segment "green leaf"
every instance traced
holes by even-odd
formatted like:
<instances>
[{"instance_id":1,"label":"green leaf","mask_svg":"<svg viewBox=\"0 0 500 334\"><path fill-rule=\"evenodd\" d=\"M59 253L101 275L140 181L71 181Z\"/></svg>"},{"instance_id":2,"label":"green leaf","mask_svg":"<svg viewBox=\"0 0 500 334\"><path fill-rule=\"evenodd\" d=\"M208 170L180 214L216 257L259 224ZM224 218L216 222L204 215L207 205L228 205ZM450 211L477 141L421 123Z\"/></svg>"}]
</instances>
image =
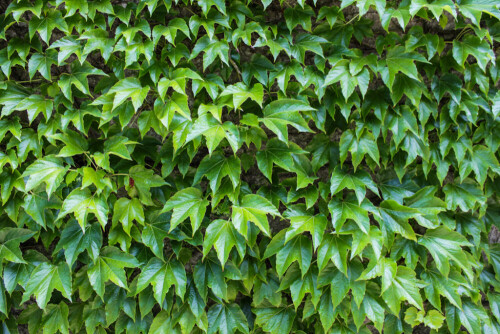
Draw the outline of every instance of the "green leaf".
<instances>
[{"instance_id":1,"label":"green leaf","mask_svg":"<svg viewBox=\"0 0 500 334\"><path fill-rule=\"evenodd\" d=\"M323 50L321 46L322 43L328 43L328 40L322 37L309 34L299 34L295 39L294 43L290 46L290 50L285 49L293 58L297 59L298 63L304 64L305 61L306 51L309 51L314 53L320 57L324 58Z\"/></svg>"},{"instance_id":2,"label":"green leaf","mask_svg":"<svg viewBox=\"0 0 500 334\"><path fill-rule=\"evenodd\" d=\"M351 174L340 168L336 167L332 174L330 181L331 185L330 190L332 195L334 195L346 188L349 189L354 190L359 204L361 204L365 198L367 188L376 194L378 194L378 189L376 185L373 181L369 174L365 171L359 170Z\"/></svg>"},{"instance_id":3,"label":"green leaf","mask_svg":"<svg viewBox=\"0 0 500 334\"><path fill-rule=\"evenodd\" d=\"M43 141L39 139L39 135L30 129L24 129L20 139L21 141L17 147L18 149L18 162L24 162L28 158L30 151L37 158L42 158L42 147Z\"/></svg>"},{"instance_id":4,"label":"green leaf","mask_svg":"<svg viewBox=\"0 0 500 334\"><path fill-rule=\"evenodd\" d=\"M366 282L361 280L357 280L363 270L363 267L359 261L351 261L348 266L347 276L331 264L327 265L324 270L321 271L318 277L318 287L329 285L331 290L333 307L337 307L344 299L349 291L350 289L357 305L361 305L366 289Z\"/></svg>"},{"instance_id":5,"label":"green leaf","mask_svg":"<svg viewBox=\"0 0 500 334\"><path fill-rule=\"evenodd\" d=\"M358 329L364 321L366 316L371 320L372 320L376 328L381 332L384 321L384 317L385 311L383 303L373 290L373 284L365 295L362 302L359 307L359 311L357 308L353 300L351 303L352 311L355 323Z\"/></svg>"},{"instance_id":6,"label":"green leaf","mask_svg":"<svg viewBox=\"0 0 500 334\"><path fill-rule=\"evenodd\" d=\"M428 249L434 260L438 269L446 278L450 271L450 260L464 270L464 271L471 279L473 275L472 268L476 265L471 262L464 251L461 246L467 246L472 247L465 237L458 233L447 228L447 227L442 226L432 230L427 230L424 236L420 237L418 241L419 243Z\"/></svg>"},{"instance_id":7,"label":"green leaf","mask_svg":"<svg viewBox=\"0 0 500 334\"><path fill-rule=\"evenodd\" d=\"M142 240L143 244L151 249L151 250L158 258L163 259L164 244L164 240L169 234L169 230L170 224L161 221L153 224L146 223L146 225L142 232Z\"/></svg>"},{"instance_id":8,"label":"green leaf","mask_svg":"<svg viewBox=\"0 0 500 334\"><path fill-rule=\"evenodd\" d=\"M92 67L88 62L84 62L83 65L73 62L71 68L71 74L62 74L58 80L58 84L65 97L70 100L73 101L72 85L76 88L81 92L87 95L90 95L90 92L88 82L88 76L93 75L106 75L102 70Z\"/></svg>"},{"instance_id":9,"label":"green leaf","mask_svg":"<svg viewBox=\"0 0 500 334\"><path fill-rule=\"evenodd\" d=\"M69 166L64 167L62 159L51 156L45 156L44 158L38 160L26 168L22 176L23 177L29 177L25 186L25 191L29 191L39 186L42 182L46 184L46 191L49 198L53 192L58 188L69 168Z\"/></svg>"},{"instance_id":10,"label":"green leaf","mask_svg":"<svg viewBox=\"0 0 500 334\"><path fill-rule=\"evenodd\" d=\"M432 329L436 330L442 327L443 321L444 323L445 318L439 311L435 310L430 310L425 317L424 320L425 325L431 328Z\"/></svg>"},{"instance_id":11,"label":"green leaf","mask_svg":"<svg viewBox=\"0 0 500 334\"><path fill-rule=\"evenodd\" d=\"M419 309L423 309L423 303L417 283L415 272L406 267L398 266L396 275L391 284L382 295L384 300L395 314L398 314L400 310L400 303L405 300Z\"/></svg>"},{"instance_id":12,"label":"green leaf","mask_svg":"<svg viewBox=\"0 0 500 334\"><path fill-rule=\"evenodd\" d=\"M190 187L181 190L174 195L166 202L162 212L173 210L170 226L170 231L171 231L186 219L189 217L192 225L193 235L198 230L205 215L206 209L209 204L209 201L203 197L203 193L197 188Z\"/></svg>"},{"instance_id":13,"label":"green leaf","mask_svg":"<svg viewBox=\"0 0 500 334\"><path fill-rule=\"evenodd\" d=\"M154 174L154 171L152 169L148 169L140 165L130 167L129 172L129 178L133 180L133 187L137 192L139 196L139 200L145 205L153 205L150 189L154 187L160 187L167 184L161 176Z\"/></svg>"},{"instance_id":14,"label":"green leaf","mask_svg":"<svg viewBox=\"0 0 500 334\"><path fill-rule=\"evenodd\" d=\"M234 152L238 150L240 146L240 136L238 128L232 122L224 122L223 124L210 114L208 113L204 113L194 122L193 127L186 137L186 144L201 135L205 137L210 156L216 148L217 148L223 139L227 140Z\"/></svg>"},{"instance_id":15,"label":"green leaf","mask_svg":"<svg viewBox=\"0 0 500 334\"><path fill-rule=\"evenodd\" d=\"M57 305L51 304L47 305L43 322L43 329L44 333L56 333L59 331L65 334L69 334L69 308L65 302L61 302Z\"/></svg>"},{"instance_id":16,"label":"green leaf","mask_svg":"<svg viewBox=\"0 0 500 334\"><path fill-rule=\"evenodd\" d=\"M4 170L0 175L2 181L0 184L0 197L3 204L6 204L8 199L12 195L14 187L15 188L20 190L24 190L24 183L19 172L16 169L12 174Z\"/></svg>"},{"instance_id":17,"label":"green leaf","mask_svg":"<svg viewBox=\"0 0 500 334\"><path fill-rule=\"evenodd\" d=\"M274 307L268 306L270 307L259 308L253 309L256 315L255 324L261 326L263 330L270 333L283 334L288 334L291 332L294 321L296 314L292 307Z\"/></svg>"},{"instance_id":18,"label":"green leaf","mask_svg":"<svg viewBox=\"0 0 500 334\"><path fill-rule=\"evenodd\" d=\"M46 99L39 95L31 95L24 99L16 106L15 110L27 110L28 118L30 123L42 112L46 119L47 120L51 117L53 109L53 100Z\"/></svg>"},{"instance_id":19,"label":"green leaf","mask_svg":"<svg viewBox=\"0 0 500 334\"><path fill-rule=\"evenodd\" d=\"M72 156L86 153L88 149L88 143L86 139L79 133L68 129L66 133L57 133L51 137L57 140L62 141L65 145L59 152L58 157L68 157Z\"/></svg>"},{"instance_id":20,"label":"green leaf","mask_svg":"<svg viewBox=\"0 0 500 334\"><path fill-rule=\"evenodd\" d=\"M23 13L29 11L38 17L40 17L42 12L43 2L41 1L36 1L34 4L30 2L26 1L16 1L10 3L5 12L5 15L13 14L12 15L16 21L20 21L19 20Z\"/></svg>"},{"instance_id":21,"label":"green leaf","mask_svg":"<svg viewBox=\"0 0 500 334\"><path fill-rule=\"evenodd\" d=\"M251 79L254 78L263 85L267 86L268 82L268 71L274 69L273 63L263 56L258 54L252 56L251 62L242 63L242 76L243 82L247 85L249 85Z\"/></svg>"},{"instance_id":22,"label":"green leaf","mask_svg":"<svg viewBox=\"0 0 500 334\"><path fill-rule=\"evenodd\" d=\"M425 86L420 82L398 73L396 75L391 96L392 100L395 105L400 101L403 95L405 95L409 98L413 105L419 105L422 95L425 90Z\"/></svg>"},{"instance_id":23,"label":"green leaf","mask_svg":"<svg viewBox=\"0 0 500 334\"><path fill-rule=\"evenodd\" d=\"M397 265L395 261L391 259L386 258L377 259L371 260L368 264L367 268L362 272L358 278L358 280L365 280L372 279L376 277L381 276L381 281L382 283L381 288L381 292L384 293L393 283L397 273Z\"/></svg>"},{"instance_id":24,"label":"green leaf","mask_svg":"<svg viewBox=\"0 0 500 334\"><path fill-rule=\"evenodd\" d=\"M410 218L414 218L419 215L419 211L416 209L408 207L401 205L393 200L384 200L380 205L379 209L383 224L384 228L391 232L401 234L405 238L412 240L417 241L415 233L412 228L408 221Z\"/></svg>"},{"instance_id":25,"label":"green leaf","mask_svg":"<svg viewBox=\"0 0 500 334\"><path fill-rule=\"evenodd\" d=\"M204 36L199 39L194 47L190 58L193 59L202 51L204 52L203 57L203 70L205 71L215 60L218 56L222 62L229 66L229 61L228 57L229 51L229 44L225 41L221 41L216 39L212 40L208 36Z\"/></svg>"},{"instance_id":26,"label":"green leaf","mask_svg":"<svg viewBox=\"0 0 500 334\"><path fill-rule=\"evenodd\" d=\"M219 96L224 96L231 95L233 98L233 104L235 109L239 109L242 104L248 99L250 99L258 103L262 107L263 100L264 94L263 86L260 84L255 84L251 89L242 83L241 82L234 85L227 86L221 93Z\"/></svg>"},{"instance_id":27,"label":"green leaf","mask_svg":"<svg viewBox=\"0 0 500 334\"><path fill-rule=\"evenodd\" d=\"M473 170L479 184L483 187L487 176L489 168L497 173L500 171L500 166L494 152L482 145L475 145L472 152L469 153L467 157L460 164L459 171L461 180L465 180Z\"/></svg>"},{"instance_id":28,"label":"green leaf","mask_svg":"<svg viewBox=\"0 0 500 334\"><path fill-rule=\"evenodd\" d=\"M36 302L41 309L45 309L54 289L60 291L63 295L65 297L71 301L72 289L72 280L70 271L68 266L66 263L62 263L56 266L49 263L43 262L34 269L26 286L22 301L23 303L29 299L33 294L36 298Z\"/></svg>"},{"instance_id":29,"label":"green leaf","mask_svg":"<svg viewBox=\"0 0 500 334\"><path fill-rule=\"evenodd\" d=\"M136 112L141 106L147 95L149 91L149 86L143 87L138 79L129 77L121 80L112 87L110 89L107 94L113 94L113 102L112 111L124 102L129 98L131 99L133 105Z\"/></svg>"},{"instance_id":30,"label":"green leaf","mask_svg":"<svg viewBox=\"0 0 500 334\"><path fill-rule=\"evenodd\" d=\"M340 156L341 166L347 158L347 153L350 152L352 157L352 161L355 171L367 153L378 166L379 164L380 155L376 140L372 133L365 130L359 138L350 129L342 134L340 141Z\"/></svg>"},{"instance_id":31,"label":"green leaf","mask_svg":"<svg viewBox=\"0 0 500 334\"><path fill-rule=\"evenodd\" d=\"M318 268L321 272L327 265L329 260L333 262L340 272L347 276L347 254L350 248L351 248L348 244L345 239L340 236L330 234L326 234L323 239L317 251L317 258Z\"/></svg>"},{"instance_id":32,"label":"green leaf","mask_svg":"<svg viewBox=\"0 0 500 334\"><path fill-rule=\"evenodd\" d=\"M197 290L193 281L191 280L190 280L187 287L187 301L192 312L194 316L198 319L202 317L205 313L205 308L206 304Z\"/></svg>"},{"instance_id":33,"label":"green leaf","mask_svg":"<svg viewBox=\"0 0 500 334\"><path fill-rule=\"evenodd\" d=\"M344 16L342 11L338 7L334 6L330 7L326 6L322 6L319 11L317 19L320 20L324 18L325 18L331 29L335 23L338 19L343 20L344 20Z\"/></svg>"},{"instance_id":34,"label":"green leaf","mask_svg":"<svg viewBox=\"0 0 500 334\"><path fill-rule=\"evenodd\" d=\"M299 235L290 241L284 244L283 248L277 252L276 259L276 269L279 276L282 276L284 273L293 262L297 261L301 270L303 277L308 270L311 263L312 257L312 244L309 238L303 235Z\"/></svg>"},{"instance_id":35,"label":"green leaf","mask_svg":"<svg viewBox=\"0 0 500 334\"><path fill-rule=\"evenodd\" d=\"M361 92L364 97L367 91L370 78L370 74L367 68L365 68L356 75L352 75L349 69L349 60L341 60L334 65L328 74L325 78L324 86L330 85L334 83L340 82L342 94L346 102L352 94L357 86L359 86Z\"/></svg>"},{"instance_id":36,"label":"green leaf","mask_svg":"<svg viewBox=\"0 0 500 334\"><path fill-rule=\"evenodd\" d=\"M498 19L499 18L498 5L496 8L493 2L486 0L462 0L458 6L459 10L464 16L468 18L478 27L483 13L483 12L494 16Z\"/></svg>"},{"instance_id":37,"label":"green leaf","mask_svg":"<svg viewBox=\"0 0 500 334\"><path fill-rule=\"evenodd\" d=\"M468 300L463 304L463 309L456 308L456 307L450 304L446 304L446 320L450 331L455 332L459 332L460 324L466 328L469 333L476 334L482 333L481 326L481 322L489 322L489 318L485 310L480 306L475 304ZM458 321L458 324L455 322ZM454 325L457 324L458 326Z\"/></svg>"},{"instance_id":38,"label":"green leaf","mask_svg":"<svg viewBox=\"0 0 500 334\"><path fill-rule=\"evenodd\" d=\"M162 310L156 316L153 321L149 330L153 334L167 334L171 333L176 334L181 334L180 330L174 325L176 325L173 320L168 311Z\"/></svg>"},{"instance_id":39,"label":"green leaf","mask_svg":"<svg viewBox=\"0 0 500 334\"><path fill-rule=\"evenodd\" d=\"M360 14L361 16L365 15L368 10L369 10L370 6L375 6L377 10L378 13L383 13L385 7L385 3L384 1L376 0L359 0L361 1L356 1L356 6L359 8ZM355 1L353 0L343 0L340 7L342 9L354 3Z\"/></svg>"},{"instance_id":40,"label":"green leaf","mask_svg":"<svg viewBox=\"0 0 500 334\"><path fill-rule=\"evenodd\" d=\"M0 120L0 138L4 138L7 133L8 132L9 132L15 137L20 140L21 138L21 131L22 127L20 123L19 122L19 118L14 118L16 119L4 119Z\"/></svg>"},{"instance_id":41,"label":"green leaf","mask_svg":"<svg viewBox=\"0 0 500 334\"><path fill-rule=\"evenodd\" d=\"M476 203L483 204L485 203L486 199L482 192L480 188L478 188L474 182L466 178L462 183L450 183L446 184L443 188L443 192L445 193L445 199L449 210L456 210L458 206L463 211L469 211L475 207Z\"/></svg>"},{"instance_id":42,"label":"green leaf","mask_svg":"<svg viewBox=\"0 0 500 334\"><path fill-rule=\"evenodd\" d=\"M36 234L35 233L27 229L6 227L1 229L0 230L0 256L2 260L5 259L8 261L16 263L26 263L24 259L21 251L19 247L21 243L26 241Z\"/></svg>"},{"instance_id":43,"label":"green leaf","mask_svg":"<svg viewBox=\"0 0 500 334\"><path fill-rule=\"evenodd\" d=\"M285 9L285 19L287 27L291 33L296 26L301 25L302 28L307 31L311 31L312 27L311 21L311 17L315 17L313 9L307 5L303 7L294 6L296 7L289 7Z\"/></svg>"},{"instance_id":44,"label":"green leaf","mask_svg":"<svg viewBox=\"0 0 500 334\"><path fill-rule=\"evenodd\" d=\"M82 0L64 0L66 10L66 14L65 17L71 16L75 14L77 10L82 16L86 18L88 13L88 3ZM63 2L63 0L59 0L55 3L59 4Z\"/></svg>"},{"instance_id":45,"label":"green leaf","mask_svg":"<svg viewBox=\"0 0 500 334\"><path fill-rule=\"evenodd\" d=\"M488 292L487 296L490 303L491 311L497 320L500 318L500 305L499 303L500 299L500 295L495 293Z\"/></svg>"},{"instance_id":46,"label":"green leaf","mask_svg":"<svg viewBox=\"0 0 500 334\"><path fill-rule=\"evenodd\" d=\"M158 304L162 305L166 295L172 285L175 285L176 294L183 300L186 290L187 279L184 267L177 260L170 260L166 263L157 258L153 258L141 269L141 273L139 276L135 293L138 294L150 284L153 286L154 296Z\"/></svg>"},{"instance_id":47,"label":"green leaf","mask_svg":"<svg viewBox=\"0 0 500 334\"><path fill-rule=\"evenodd\" d=\"M260 195L249 194L244 196L238 205L233 205L232 210L232 221L237 230L246 238L248 238L247 234L248 226L247 222L251 221L263 232L270 237L271 235L267 215L268 214L275 216L281 217L280 213L270 201Z\"/></svg>"},{"instance_id":48,"label":"green leaf","mask_svg":"<svg viewBox=\"0 0 500 334\"><path fill-rule=\"evenodd\" d=\"M210 182L210 187L214 193L219 189L223 177L228 176L232 183L234 189L239 185L239 177L241 169L240 163L240 159L234 156L228 157L224 157L221 153L217 153L211 156L206 156L201 162L197 170L193 181L193 185L197 184L201 180L203 176L206 176Z\"/></svg>"},{"instance_id":49,"label":"green leaf","mask_svg":"<svg viewBox=\"0 0 500 334\"><path fill-rule=\"evenodd\" d=\"M414 217L419 224L427 228L434 228L438 226L439 222L438 214L446 210L446 203L440 199L434 196L438 188L432 186L428 186L423 188L410 197L405 201L407 206L420 210L421 215Z\"/></svg>"},{"instance_id":50,"label":"green leaf","mask_svg":"<svg viewBox=\"0 0 500 334\"><path fill-rule=\"evenodd\" d=\"M421 8L425 7L431 11L437 21L439 21L442 14L445 10L456 18L455 8L455 4L450 0L438 0L431 3L427 3L427 1L423 0L418 0L411 3L410 8L410 12L412 16L416 14Z\"/></svg>"},{"instance_id":51,"label":"green leaf","mask_svg":"<svg viewBox=\"0 0 500 334\"><path fill-rule=\"evenodd\" d=\"M412 16L410 13L410 2L404 2L399 4L398 8L393 8L389 7L382 13L381 17L381 21L383 28L387 31L389 31L389 26L393 17L394 17L402 29L405 30Z\"/></svg>"},{"instance_id":52,"label":"green leaf","mask_svg":"<svg viewBox=\"0 0 500 334\"><path fill-rule=\"evenodd\" d=\"M125 198L121 198L116 201L114 205L113 218L113 226L119 221L122 225L125 232L129 235L132 227L133 220L144 226L144 214L143 207L140 201L136 198L130 199Z\"/></svg>"},{"instance_id":53,"label":"green leaf","mask_svg":"<svg viewBox=\"0 0 500 334\"><path fill-rule=\"evenodd\" d=\"M484 71L486 70L486 66L489 61L494 61L495 56L489 45L486 41L474 36L467 36L461 41L453 40L453 48L452 50L454 58L460 66L464 67L464 64L468 56L471 55L475 57L479 66Z\"/></svg>"},{"instance_id":54,"label":"green leaf","mask_svg":"<svg viewBox=\"0 0 500 334\"><path fill-rule=\"evenodd\" d=\"M424 322L424 320L425 312L422 310L418 311L415 307L411 307L406 310L404 320L413 327L417 326L422 323Z\"/></svg>"},{"instance_id":55,"label":"green leaf","mask_svg":"<svg viewBox=\"0 0 500 334\"><path fill-rule=\"evenodd\" d=\"M45 54L37 53L32 55L28 63L29 75L31 80L33 78L36 72L38 72L47 80L51 81L51 66L57 64L57 58L55 57L56 53L54 52L48 52Z\"/></svg>"},{"instance_id":56,"label":"green leaf","mask_svg":"<svg viewBox=\"0 0 500 334\"><path fill-rule=\"evenodd\" d=\"M335 316L334 311L331 294L330 290L328 290L328 293L323 293L320 300L319 305L318 311L321 323L326 333L332 326L335 320Z\"/></svg>"},{"instance_id":57,"label":"green leaf","mask_svg":"<svg viewBox=\"0 0 500 334\"><path fill-rule=\"evenodd\" d=\"M307 103L299 100L285 99L280 99L282 100L273 101L265 107L263 111L264 117L259 119L259 121L263 122L265 126L275 133L281 141L288 143L288 133L287 126L291 125L299 131L306 132L312 132L308 125L300 113L300 111L310 111L315 110Z\"/></svg>"},{"instance_id":58,"label":"green leaf","mask_svg":"<svg viewBox=\"0 0 500 334\"><path fill-rule=\"evenodd\" d=\"M256 156L258 167L263 174L272 182L273 163L274 164L288 171L292 171L300 174L295 165L295 161L299 154L306 153L299 146L293 143L287 144L276 138L273 138L267 142L265 150L259 151L257 152Z\"/></svg>"},{"instance_id":59,"label":"green leaf","mask_svg":"<svg viewBox=\"0 0 500 334\"><path fill-rule=\"evenodd\" d=\"M282 249L285 244L285 236L286 232L285 228L274 235L272 239L267 246L263 256L263 260L275 254Z\"/></svg>"},{"instance_id":60,"label":"green leaf","mask_svg":"<svg viewBox=\"0 0 500 334\"><path fill-rule=\"evenodd\" d=\"M14 111L15 111L17 106L23 99L27 98L30 94L26 89L21 86L10 84L8 84L6 89L0 91L0 104L3 104L1 115L4 116L10 115Z\"/></svg>"},{"instance_id":61,"label":"green leaf","mask_svg":"<svg viewBox=\"0 0 500 334\"><path fill-rule=\"evenodd\" d=\"M155 105L154 112L158 118L166 128L169 128L172 121L176 113L180 114L180 115L189 120L191 120L190 111L188 104L187 96L180 94L174 91L168 100L163 104L161 103L159 99L156 100Z\"/></svg>"},{"instance_id":62,"label":"green leaf","mask_svg":"<svg viewBox=\"0 0 500 334\"><path fill-rule=\"evenodd\" d=\"M224 333L410 333L413 327L433 332L499 333L500 247L497 243L499 204L500 95L497 46L500 41L500 6L492 0L343 0L336 3L297 1L150 0L130 1L96 0L0 0L0 156L0 295L1 331L40 333Z\"/></svg>"},{"instance_id":63,"label":"green leaf","mask_svg":"<svg viewBox=\"0 0 500 334\"><path fill-rule=\"evenodd\" d=\"M96 188L98 194L105 190L109 189L110 190L114 190L114 186L110 178L106 176L106 173L102 170L96 170L92 168L88 167L83 167L82 188L85 188L94 185Z\"/></svg>"},{"instance_id":64,"label":"green leaf","mask_svg":"<svg viewBox=\"0 0 500 334\"><path fill-rule=\"evenodd\" d=\"M59 52L57 54L58 64L59 66L63 64L65 60L73 54L75 54L81 63L81 57L83 50L83 46L79 40L74 36L66 36L54 42L49 46L49 50L59 48Z\"/></svg>"},{"instance_id":65,"label":"green leaf","mask_svg":"<svg viewBox=\"0 0 500 334\"><path fill-rule=\"evenodd\" d=\"M103 195L93 195L88 188L82 190L78 189L73 190L66 198L63 202L62 207L57 219L61 219L70 213L73 213L83 231L85 230L87 223L87 215L90 213L94 214L104 230L108 220L108 205Z\"/></svg>"},{"instance_id":66,"label":"green leaf","mask_svg":"<svg viewBox=\"0 0 500 334\"><path fill-rule=\"evenodd\" d=\"M265 37L266 38L262 37L255 43L255 46L260 47L265 46L269 47L269 48L274 60L276 60L281 51L285 50L286 47L288 47L286 39L282 38L276 38L271 34L273 33L268 32ZM286 90L286 86L282 88L282 90ZM305 20L303 24L307 24Z\"/></svg>"},{"instance_id":67,"label":"green leaf","mask_svg":"<svg viewBox=\"0 0 500 334\"><path fill-rule=\"evenodd\" d=\"M206 302L209 287L216 297L227 300L227 289L227 285L224 279L222 268L219 261L215 258L209 255L203 262L198 262L194 269L193 275L195 284L202 297Z\"/></svg>"},{"instance_id":68,"label":"green leaf","mask_svg":"<svg viewBox=\"0 0 500 334\"><path fill-rule=\"evenodd\" d=\"M104 146L104 152L108 157L112 154L124 159L132 160L129 150L127 145L134 144L134 142L129 140L127 137L119 136L113 136L113 137L105 141ZM133 170L143 170L137 167L133 167Z\"/></svg>"},{"instance_id":69,"label":"green leaf","mask_svg":"<svg viewBox=\"0 0 500 334\"><path fill-rule=\"evenodd\" d=\"M374 212L378 216L377 209L366 198L361 204L355 201L349 199L341 201L334 197L328 204L328 208L331 214L334 227L337 231L341 230L347 219L354 220L362 232L368 234L370 229L370 220L367 212Z\"/></svg>"},{"instance_id":70,"label":"green leaf","mask_svg":"<svg viewBox=\"0 0 500 334\"><path fill-rule=\"evenodd\" d=\"M217 253L219 260L224 266L228 259L230 251L235 246L242 259L245 254L246 246L244 237L236 230L231 222L225 220L219 219L212 222L208 227L205 233L205 236L203 244L203 258L205 258L213 246Z\"/></svg>"},{"instance_id":71,"label":"green leaf","mask_svg":"<svg viewBox=\"0 0 500 334\"><path fill-rule=\"evenodd\" d=\"M309 271L304 275L302 277L299 267L296 265L292 265L283 278L280 285L279 291L289 289L291 294L292 300L296 310L299 306L304 298L306 293L309 293L311 296L312 303L315 307L319 303L321 295L321 290L318 289L316 285L317 277L317 270L315 270L315 267L311 267Z\"/></svg>"},{"instance_id":72,"label":"green leaf","mask_svg":"<svg viewBox=\"0 0 500 334\"><path fill-rule=\"evenodd\" d=\"M254 287L253 303L256 305L266 305L268 302L277 307L281 304L281 296L282 296L281 292L278 292L279 286L279 281L276 275L270 275L267 278L267 283L260 280L256 280Z\"/></svg>"},{"instance_id":73,"label":"green leaf","mask_svg":"<svg viewBox=\"0 0 500 334\"><path fill-rule=\"evenodd\" d=\"M439 103L447 92L455 102L459 104L461 100L462 91L461 90L463 85L462 80L455 75L448 73L439 78L437 76L433 79L431 87L433 92L434 96Z\"/></svg>"},{"instance_id":74,"label":"green leaf","mask_svg":"<svg viewBox=\"0 0 500 334\"><path fill-rule=\"evenodd\" d=\"M463 281L462 277L457 275L457 272L452 270L450 273L454 274L446 277L434 268L433 269L426 271L421 274L421 277L427 285L425 288L425 294L430 303L436 308L441 309L441 296L444 296L450 302L457 307L462 308L462 301L458 290Z\"/></svg>"},{"instance_id":75,"label":"green leaf","mask_svg":"<svg viewBox=\"0 0 500 334\"><path fill-rule=\"evenodd\" d=\"M400 46L396 46L388 50L385 61L387 67L383 69L382 74L383 81L387 83L390 90L392 90L395 77L396 73L400 72L413 79L419 81L418 71L416 66L415 61L427 63L427 60L418 53L410 52L406 52L404 48Z\"/></svg>"},{"instance_id":76,"label":"green leaf","mask_svg":"<svg viewBox=\"0 0 500 334\"><path fill-rule=\"evenodd\" d=\"M382 233L379 228L372 225L368 234L364 233L354 226L355 229L353 233L353 239L352 246L351 259L363 252L366 246L370 245L376 257L376 258L380 258L384 240ZM350 230L346 230L342 232L350 232Z\"/></svg>"},{"instance_id":77,"label":"green leaf","mask_svg":"<svg viewBox=\"0 0 500 334\"><path fill-rule=\"evenodd\" d=\"M64 256L69 266L73 266L79 255L86 250L88 255L94 260L96 260L100 252L103 239L102 233L99 224L88 224L83 232L77 221L73 220L72 219L62 231L61 236L53 252L54 254L58 252L62 249L64 249Z\"/></svg>"},{"instance_id":78,"label":"green leaf","mask_svg":"<svg viewBox=\"0 0 500 334\"><path fill-rule=\"evenodd\" d=\"M160 96L162 101L165 101L165 96L169 88L171 88L179 94L186 95L186 83L187 79L190 79L203 81L199 74L188 68L179 68L172 72L170 79L165 77L161 79L158 83L158 92ZM158 25L154 28L159 27Z\"/></svg>"},{"instance_id":79,"label":"green leaf","mask_svg":"<svg viewBox=\"0 0 500 334\"><path fill-rule=\"evenodd\" d=\"M314 248L316 250L320 244L324 235L327 224L327 219L324 214L314 215L308 214L305 210L297 209L288 211L286 216L290 221L290 226L287 230L285 237L285 242L287 242L294 238L294 237L307 231L311 234Z\"/></svg>"},{"instance_id":80,"label":"green leaf","mask_svg":"<svg viewBox=\"0 0 500 334\"><path fill-rule=\"evenodd\" d=\"M66 22L63 18L61 12L56 10L49 10L45 15L39 17L35 16L29 20L28 26L30 39L32 39L37 31L40 35L41 39L46 43L49 44L49 41L54 30L56 28L65 33L68 34L70 33Z\"/></svg>"},{"instance_id":81,"label":"green leaf","mask_svg":"<svg viewBox=\"0 0 500 334\"><path fill-rule=\"evenodd\" d=\"M25 201L23 207L27 214L31 216L35 222L45 228L47 225L47 221L53 221L52 211L46 212L47 209L61 209L61 203L60 199L55 196L48 198L46 194L42 192L34 194L29 194L25 197Z\"/></svg>"},{"instance_id":82,"label":"green leaf","mask_svg":"<svg viewBox=\"0 0 500 334\"><path fill-rule=\"evenodd\" d=\"M209 334L219 333L222 334L233 334L237 332L236 329L242 333L249 333L247 321L244 314L240 308L237 304L231 303L233 304L215 304L208 310L207 315L208 320L210 325L207 332Z\"/></svg>"},{"instance_id":83,"label":"green leaf","mask_svg":"<svg viewBox=\"0 0 500 334\"><path fill-rule=\"evenodd\" d=\"M127 280L124 268L135 268L139 266L139 263L134 256L123 252L116 248L111 246L107 246L101 249L101 252L97 260L90 265L87 271L89 282L99 297L103 298L105 286L106 282L110 281L120 287L128 290L127 285Z\"/></svg>"}]
</instances>

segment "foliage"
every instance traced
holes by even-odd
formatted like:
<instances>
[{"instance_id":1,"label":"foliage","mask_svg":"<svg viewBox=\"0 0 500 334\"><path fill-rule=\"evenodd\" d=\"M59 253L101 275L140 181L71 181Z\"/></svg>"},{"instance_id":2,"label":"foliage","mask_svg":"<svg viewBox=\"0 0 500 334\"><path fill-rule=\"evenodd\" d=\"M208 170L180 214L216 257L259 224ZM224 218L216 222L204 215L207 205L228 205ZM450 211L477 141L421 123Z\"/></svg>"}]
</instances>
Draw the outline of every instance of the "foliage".
<instances>
[{"instance_id":1,"label":"foliage","mask_svg":"<svg viewBox=\"0 0 500 334\"><path fill-rule=\"evenodd\" d=\"M500 4L493 0L339 0L196 0L13 0L0 3L0 124L0 316L2 332L85 333L369 333L376 330L388 333L410 333L416 325L435 332L500 333L500 247L493 235L499 227L500 70L498 63L500 36Z\"/></svg>"}]
</instances>

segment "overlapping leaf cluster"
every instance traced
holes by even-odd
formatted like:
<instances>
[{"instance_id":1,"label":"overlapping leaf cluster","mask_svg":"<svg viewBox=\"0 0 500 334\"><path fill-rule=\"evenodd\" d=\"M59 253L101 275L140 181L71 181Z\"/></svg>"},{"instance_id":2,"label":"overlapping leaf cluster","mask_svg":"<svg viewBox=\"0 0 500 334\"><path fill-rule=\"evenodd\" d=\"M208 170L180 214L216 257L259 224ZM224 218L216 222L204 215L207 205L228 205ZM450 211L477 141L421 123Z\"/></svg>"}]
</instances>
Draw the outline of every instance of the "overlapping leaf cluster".
<instances>
[{"instance_id":1,"label":"overlapping leaf cluster","mask_svg":"<svg viewBox=\"0 0 500 334\"><path fill-rule=\"evenodd\" d=\"M33 333L276 333L352 333L361 332L410 333L415 326L441 332L500 333L500 247L494 236L500 226L499 184L500 108L498 49L500 38L500 4L490 0L341 0L258 1L190 0L14 0L0 4L0 214L0 308L3 332L16 332L18 327Z\"/></svg>"}]
</instances>

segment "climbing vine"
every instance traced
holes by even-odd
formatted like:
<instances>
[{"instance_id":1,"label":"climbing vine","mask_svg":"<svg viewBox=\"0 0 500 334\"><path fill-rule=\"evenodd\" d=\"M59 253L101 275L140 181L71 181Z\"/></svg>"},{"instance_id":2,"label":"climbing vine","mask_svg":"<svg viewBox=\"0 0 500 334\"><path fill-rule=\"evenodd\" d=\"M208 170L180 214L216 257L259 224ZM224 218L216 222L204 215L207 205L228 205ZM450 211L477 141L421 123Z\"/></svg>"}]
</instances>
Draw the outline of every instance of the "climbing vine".
<instances>
[{"instance_id":1,"label":"climbing vine","mask_svg":"<svg viewBox=\"0 0 500 334\"><path fill-rule=\"evenodd\" d=\"M339 0L230 0L13 0L0 3L0 316L2 332L17 333L276 333L459 333L500 333L499 161L500 107L499 77L500 3L489 0Z\"/></svg>"}]
</instances>

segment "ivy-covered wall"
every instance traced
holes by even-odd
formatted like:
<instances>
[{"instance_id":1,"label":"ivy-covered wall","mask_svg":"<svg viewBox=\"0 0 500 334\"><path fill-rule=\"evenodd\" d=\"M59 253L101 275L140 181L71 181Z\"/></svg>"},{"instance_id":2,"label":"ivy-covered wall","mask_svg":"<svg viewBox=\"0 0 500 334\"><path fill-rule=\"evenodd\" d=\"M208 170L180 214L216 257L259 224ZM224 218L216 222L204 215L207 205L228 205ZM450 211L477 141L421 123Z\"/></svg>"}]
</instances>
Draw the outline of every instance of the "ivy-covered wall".
<instances>
[{"instance_id":1,"label":"ivy-covered wall","mask_svg":"<svg viewBox=\"0 0 500 334\"><path fill-rule=\"evenodd\" d=\"M500 333L500 250L496 228L500 228L500 167L497 156L500 143L499 43L500 39L500 2L492 0L298 0L134 0L6 0L0 2L0 325L1 333L270 333L274 334L345 333Z\"/></svg>"}]
</instances>

